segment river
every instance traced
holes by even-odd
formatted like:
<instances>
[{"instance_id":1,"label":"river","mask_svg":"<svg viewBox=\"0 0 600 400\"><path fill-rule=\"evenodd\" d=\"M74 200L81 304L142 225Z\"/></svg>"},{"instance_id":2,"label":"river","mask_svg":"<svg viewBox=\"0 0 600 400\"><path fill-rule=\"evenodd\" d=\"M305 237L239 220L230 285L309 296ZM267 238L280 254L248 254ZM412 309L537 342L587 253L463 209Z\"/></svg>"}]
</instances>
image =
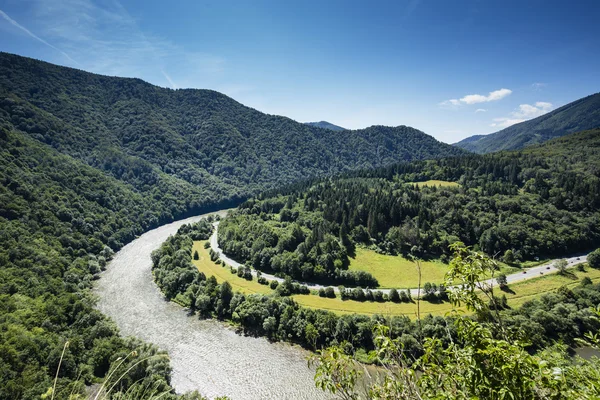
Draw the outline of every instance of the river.
<instances>
[{"instance_id":1,"label":"river","mask_svg":"<svg viewBox=\"0 0 600 400\"><path fill-rule=\"evenodd\" d=\"M183 224L197 221L207 215L202 215L171 223L147 232L124 247L117 253L97 282L94 291L99 296L98 308L114 320L124 336L134 336L155 344L169 353L173 370L171 383L178 393L195 390L208 397L227 396L232 399L324 399L329 396L314 387L313 372L308 368L306 358L308 353L303 349L283 343L270 343L266 339L240 336L220 322L209 320L199 320L194 316L188 316L182 307L165 300L152 279L150 253L156 249Z\"/></svg>"}]
</instances>

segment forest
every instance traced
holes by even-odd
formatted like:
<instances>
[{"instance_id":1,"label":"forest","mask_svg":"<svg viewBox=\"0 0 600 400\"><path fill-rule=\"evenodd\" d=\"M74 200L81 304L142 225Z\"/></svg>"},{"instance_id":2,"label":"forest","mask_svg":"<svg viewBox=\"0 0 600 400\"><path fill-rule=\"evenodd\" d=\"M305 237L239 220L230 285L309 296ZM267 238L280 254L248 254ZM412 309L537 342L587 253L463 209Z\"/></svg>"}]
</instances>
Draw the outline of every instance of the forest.
<instances>
[{"instance_id":1,"label":"forest","mask_svg":"<svg viewBox=\"0 0 600 400\"><path fill-rule=\"evenodd\" d=\"M169 387L169 366L154 347L119 337L117 327L94 308L95 300L89 291L101 270L105 268L113 253L145 231L183 217L234 206L255 193L308 176L321 176L346 170L384 165L403 159L439 157L465 153L410 127L377 127L341 134L295 122L288 118L263 114L211 90L173 90L156 87L140 80L102 76L0 52L0 398L38 399L51 388L64 349L55 395L57 399L85 390L85 386L106 378L108 369L126 354L137 352L139 359L152 358L140 364L140 370L114 388L114 392L130 390L132 383L155 386L158 390ZM130 364L119 364L125 371Z\"/></svg>"},{"instance_id":2,"label":"forest","mask_svg":"<svg viewBox=\"0 0 600 400\"><path fill-rule=\"evenodd\" d=\"M356 131L335 132L252 110L217 92L206 90L173 90L156 87L137 79L105 77L0 52L0 399L68 398L70 394L85 395L86 385L102 383L114 385L113 394L134 393L138 387L152 387L166 399L200 399L199 393L177 396L171 390L168 356L151 345L120 336L116 325L94 308L93 284L116 251L145 231L183 217L244 204L220 225L219 238L227 253L264 271L336 285L374 287L378 284L370 274L347 270L348 260L356 246L365 246L386 254L410 254L423 258L453 258L448 245L457 240L511 263L591 249L599 242L599 134L597 130L573 135L518 152L478 156L439 142L414 128L376 126ZM236 324L245 333L298 343L311 349L341 344L367 362L379 343L374 331L381 322L391 326L391 334L417 357L427 354L421 336L448 341L449 319L426 316L418 323L408 319L342 315L300 307L288 296L243 295L198 272L191 264L191 242L206 238L213 227L203 223L179 231L154 256L154 277L168 299L180 299L202 318L215 317ZM559 340L571 346L585 332L599 329L588 308L599 303L599 286L586 282L573 290L547 294L518 310L503 310L507 324L529 336L531 353ZM420 187L414 183L432 179L458 183L453 187ZM113 371L128 371L118 382Z\"/></svg>"},{"instance_id":3,"label":"forest","mask_svg":"<svg viewBox=\"0 0 600 400\"><path fill-rule=\"evenodd\" d=\"M502 320L502 330L497 332L496 339L517 340L524 354L535 354L558 342L572 347L588 332L598 332L600 321L590 310L600 303L600 285L585 280L573 289L562 288L527 302L520 309L500 309L501 300L493 292L489 293L489 303L485 298L478 300L479 307L469 318L456 313L446 317L422 316L417 321L406 317L366 316L354 314L340 314L298 306L292 298L278 295L244 294L233 291L228 281L218 283L214 276L207 277L192 264L192 243L207 237L210 227L208 222L202 222L189 226L183 226L177 234L169 238L153 255L153 272L157 283L168 299L176 298L201 318L215 318L230 322L245 334L267 337L272 340L291 341L313 350L333 348L340 352L338 356L347 355L364 362L385 364L380 351L381 342L380 327L386 327L386 336L401 348L410 365L421 363L422 357L433 356L428 344L431 339L446 349L465 338L461 324L468 320L482 330L494 330ZM463 246L454 248L449 273L464 274L475 258L492 268L495 262L484 255L473 252ZM335 362L322 358L320 362ZM470 297L463 294L462 302ZM317 354L328 354L329 349ZM450 291L453 302L456 295Z\"/></svg>"},{"instance_id":4,"label":"forest","mask_svg":"<svg viewBox=\"0 0 600 400\"><path fill-rule=\"evenodd\" d=\"M459 241L511 265L525 261L560 257L594 249L600 240L600 129L570 135L530 149L479 156L475 155L398 164L373 170L353 172L341 177L307 181L248 200L221 222L219 233L219 243L227 254L260 270L281 272L298 279L344 283L349 254L358 246L365 246L385 254L438 258L448 262L450 254L449 245ZM454 184L442 186L416 184L430 179ZM373 286L377 282L356 277L356 285Z\"/></svg>"}]
</instances>

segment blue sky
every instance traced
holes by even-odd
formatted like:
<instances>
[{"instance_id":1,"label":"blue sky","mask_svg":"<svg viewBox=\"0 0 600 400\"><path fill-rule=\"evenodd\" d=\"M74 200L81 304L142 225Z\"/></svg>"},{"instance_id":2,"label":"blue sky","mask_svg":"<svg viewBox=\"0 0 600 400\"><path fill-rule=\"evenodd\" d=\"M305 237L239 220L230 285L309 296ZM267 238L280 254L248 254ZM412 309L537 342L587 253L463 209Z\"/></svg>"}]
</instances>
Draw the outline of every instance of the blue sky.
<instances>
[{"instance_id":1,"label":"blue sky","mask_svg":"<svg viewBox=\"0 0 600 400\"><path fill-rule=\"evenodd\" d=\"M528 119L600 90L600 1L475 0L317 1L248 1L30 0L0 0L0 50L103 74L136 77L164 87L215 89L265 113L285 115L301 122L325 120L354 130L372 125L410 125L449 143L474 134L490 133L521 120Z\"/></svg>"}]
</instances>

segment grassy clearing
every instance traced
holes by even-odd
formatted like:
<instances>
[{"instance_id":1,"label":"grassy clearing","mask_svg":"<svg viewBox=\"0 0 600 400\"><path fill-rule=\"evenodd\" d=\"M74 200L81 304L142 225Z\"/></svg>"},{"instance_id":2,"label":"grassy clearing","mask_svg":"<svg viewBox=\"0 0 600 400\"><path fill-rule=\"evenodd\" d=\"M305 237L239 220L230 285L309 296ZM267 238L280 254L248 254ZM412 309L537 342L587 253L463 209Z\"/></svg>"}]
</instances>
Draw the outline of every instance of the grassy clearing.
<instances>
[{"instance_id":1,"label":"grassy clearing","mask_svg":"<svg viewBox=\"0 0 600 400\"><path fill-rule=\"evenodd\" d=\"M515 293L511 293L497 292L505 294L508 300L508 304L512 307L518 307L527 301L546 292L552 291L564 286L572 288L580 284L583 277L589 277L595 283L600 282L600 270L590 268L586 267L584 272L573 269L568 270L573 274L568 276L563 276L556 273L542 276L541 277L513 284L508 287Z\"/></svg>"},{"instance_id":2,"label":"grassy clearing","mask_svg":"<svg viewBox=\"0 0 600 400\"><path fill-rule=\"evenodd\" d=\"M319 297L312 295L298 295L293 297L298 303L306 307L322 309L334 312L340 314L347 314L352 313L372 315L377 314L388 316L405 315L416 320L417 308L417 303L368 302L370 301L361 302L349 300L343 301L338 298L332 299ZM421 313L422 317L428 314L439 315L443 315L453 309L450 303L432 303L421 300Z\"/></svg>"},{"instance_id":3,"label":"grassy clearing","mask_svg":"<svg viewBox=\"0 0 600 400\"><path fill-rule=\"evenodd\" d=\"M416 264L400 256L393 256L380 254L372 250L361 248L357 248L355 258L351 259L349 270L361 270L371 273L378 281L381 288L414 288L418 287L418 272ZM443 282L448 268L447 264L437 261L431 261L421 262L421 283L429 282L439 284ZM513 268L505 265L501 265L500 273L509 274L520 271L516 268Z\"/></svg>"},{"instance_id":4,"label":"grassy clearing","mask_svg":"<svg viewBox=\"0 0 600 400\"><path fill-rule=\"evenodd\" d=\"M197 241L193 243L192 255L194 251L198 251L199 256L199 260L192 260L193 264L197 267L199 271L204 273L207 277L214 276L219 284L224 281L228 281L231 285L233 290L247 294L256 293L271 293L272 291L268 286L259 284L254 276L253 281L249 281L236 275L231 273L229 267L225 267L216 264L210 260L208 250L204 248L204 243L207 241Z\"/></svg>"},{"instance_id":5,"label":"grassy clearing","mask_svg":"<svg viewBox=\"0 0 600 400\"><path fill-rule=\"evenodd\" d=\"M414 319L417 313L417 303L367 302L362 302L347 300L324 298L312 294L292 296L298 304L310 308L327 310L340 314L356 313L370 315L377 314L389 316L404 315ZM556 274L543 275L537 278L513 284L508 287L515 293L506 293L496 290L497 295L506 294L510 307L517 307L541 294L555 290L562 286L576 287L586 275L595 283L600 282L600 271L587 267L584 273L571 268L573 276L567 277ZM195 266L207 276L215 276L218 282L228 281L232 286L233 290L248 294L257 293L268 294L273 292L268 286L259 284L256 280L249 281L230 273L229 269L216 264L210 260L208 250L204 248L205 241L194 242L193 251L198 251L200 260L192 260ZM414 287L409 279L416 279L416 268L414 264L407 260L400 257L382 255L369 250L357 249L357 260L360 253L364 252L362 260L367 259L372 266L372 260L380 260L379 274L383 269L389 279L397 278L406 283L402 287ZM423 263L423 282L429 281L424 277L428 276L430 282L442 282L447 266L439 262ZM444 315L453 309L450 303L432 303L425 301L421 301L421 315Z\"/></svg>"},{"instance_id":6,"label":"grassy clearing","mask_svg":"<svg viewBox=\"0 0 600 400\"><path fill-rule=\"evenodd\" d=\"M415 185L419 187L430 186L456 187L460 185L456 182L454 182L439 180L427 180L429 181L417 182L408 182L408 184Z\"/></svg>"}]
</instances>

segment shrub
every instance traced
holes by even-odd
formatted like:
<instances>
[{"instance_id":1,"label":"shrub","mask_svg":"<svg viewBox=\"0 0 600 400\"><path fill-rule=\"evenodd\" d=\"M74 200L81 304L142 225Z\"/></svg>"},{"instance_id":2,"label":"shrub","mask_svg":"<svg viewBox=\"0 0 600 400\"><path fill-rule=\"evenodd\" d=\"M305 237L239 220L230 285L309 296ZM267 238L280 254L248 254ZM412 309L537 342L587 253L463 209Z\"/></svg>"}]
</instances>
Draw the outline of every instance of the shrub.
<instances>
[{"instance_id":1,"label":"shrub","mask_svg":"<svg viewBox=\"0 0 600 400\"><path fill-rule=\"evenodd\" d=\"M336 297L334 289L331 287L327 287L325 290L325 294L327 298L334 298Z\"/></svg>"},{"instance_id":2,"label":"shrub","mask_svg":"<svg viewBox=\"0 0 600 400\"><path fill-rule=\"evenodd\" d=\"M595 250L588 255L587 259L589 266L596 269L600 268L600 248Z\"/></svg>"}]
</instances>

